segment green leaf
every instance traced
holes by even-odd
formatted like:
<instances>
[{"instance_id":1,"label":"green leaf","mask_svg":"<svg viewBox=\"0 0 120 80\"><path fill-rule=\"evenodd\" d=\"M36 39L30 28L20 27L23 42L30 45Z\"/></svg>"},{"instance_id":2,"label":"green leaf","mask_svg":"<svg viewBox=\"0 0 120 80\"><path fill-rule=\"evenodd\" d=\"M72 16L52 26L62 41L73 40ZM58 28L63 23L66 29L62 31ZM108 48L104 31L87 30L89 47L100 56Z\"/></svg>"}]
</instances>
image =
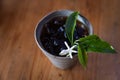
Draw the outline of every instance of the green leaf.
<instances>
[{"instance_id":1,"label":"green leaf","mask_svg":"<svg viewBox=\"0 0 120 80\"><path fill-rule=\"evenodd\" d=\"M84 68L86 68L87 64L88 57L86 52L84 48L82 48L82 47L79 43L78 48L78 57L79 61Z\"/></svg>"},{"instance_id":2,"label":"green leaf","mask_svg":"<svg viewBox=\"0 0 120 80\"><path fill-rule=\"evenodd\" d=\"M73 44L73 37L76 24L76 20L79 13L77 12L73 12L67 19L66 23L65 26L66 24L65 31L67 36L72 46Z\"/></svg>"},{"instance_id":3,"label":"green leaf","mask_svg":"<svg viewBox=\"0 0 120 80\"><path fill-rule=\"evenodd\" d=\"M109 53L116 53L115 49L108 43L105 41L104 41L100 40L102 41L94 40L89 44L88 50L87 48L87 52L96 52Z\"/></svg>"},{"instance_id":4,"label":"green leaf","mask_svg":"<svg viewBox=\"0 0 120 80\"><path fill-rule=\"evenodd\" d=\"M79 43L83 46L84 50L85 48L87 52L95 52L108 53L116 53L115 49L108 43L105 41L101 40L98 36L94 35L89 35L91 36L87 36L83 38L81 38L79 39Z\"/></svg>"},{"instance_id":5,"label":"green leaf","mask_svg":"<svg viewBox=\"0 0 120 80\"><path fill-rule=\"evenodd\" d=\"M96 35L88 35L90 36L86 36L84 37L79 39L79 41L83 42L89 40L94 40L92 39L99 40L101 39Z\"/></svg>"}]
</instances>

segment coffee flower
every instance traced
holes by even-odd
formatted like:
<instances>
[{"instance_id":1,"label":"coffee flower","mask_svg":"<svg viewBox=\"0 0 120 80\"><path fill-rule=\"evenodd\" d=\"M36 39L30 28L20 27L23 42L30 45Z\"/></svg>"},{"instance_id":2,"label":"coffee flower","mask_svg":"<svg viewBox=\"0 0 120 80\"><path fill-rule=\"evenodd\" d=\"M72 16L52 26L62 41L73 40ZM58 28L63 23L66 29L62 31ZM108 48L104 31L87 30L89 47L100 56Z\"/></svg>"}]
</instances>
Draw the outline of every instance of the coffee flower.
<instances>
[{"instance_id":1,"label":"coffee flower","mask_svg":"<svg viewBox=\"0 0 120 80\"><path fill-rule=\"evenodd\" d=\"M77 53L77 51L73 50L77 45L74 45L71 47L70 48L68 44L65 40L64 44L66 45L67 49L62 50L59 54L60 55L66 55L66 56L71 58L72 59L73 58L72 53Z\"/></svg>"}]
</instances>

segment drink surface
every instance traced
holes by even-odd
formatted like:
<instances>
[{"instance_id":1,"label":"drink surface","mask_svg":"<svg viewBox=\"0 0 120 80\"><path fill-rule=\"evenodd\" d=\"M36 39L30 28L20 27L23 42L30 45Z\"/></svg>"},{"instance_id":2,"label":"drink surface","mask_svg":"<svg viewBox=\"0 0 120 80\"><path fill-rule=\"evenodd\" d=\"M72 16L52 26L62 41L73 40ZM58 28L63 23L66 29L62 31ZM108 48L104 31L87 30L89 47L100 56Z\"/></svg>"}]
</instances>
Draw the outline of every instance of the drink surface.
<instances>
[{"instance_id":1,"label":"drink surface","mask_svg":"<svg viewBox=\"0 0 120 80\"><path fill-rule=\"evenodd\" d=\"M66 35L65 28L65 24L67 17L59 16L57 17L55 17L50 20L51 21L46 22L43 26L42 32L40 36L40 39L45 50L54 55L59 56L60 51L64 49L66 49L66 47L64 43L65 40L70 46L70 43ZM80 38L88 35L88 31L85 25L82 23L78 21L76 22L76 26L74 34L74 40L76 40Z\"/></svg>"}]
</instances>

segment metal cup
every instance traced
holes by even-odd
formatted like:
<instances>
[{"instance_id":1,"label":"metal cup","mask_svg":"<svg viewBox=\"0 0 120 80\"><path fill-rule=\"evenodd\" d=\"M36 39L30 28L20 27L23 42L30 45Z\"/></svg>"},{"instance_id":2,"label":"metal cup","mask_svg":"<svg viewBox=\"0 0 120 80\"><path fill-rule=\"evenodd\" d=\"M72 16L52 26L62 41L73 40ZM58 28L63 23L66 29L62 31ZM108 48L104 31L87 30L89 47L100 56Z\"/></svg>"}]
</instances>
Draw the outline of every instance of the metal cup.
<instances>
[{"instance_id":1,"label":"metal cup","mask_svg":"<svg viewBox=\"0 0 120 80\"><path fill-rule=\"evenodd\" d=\"M78 59L77 60L77 55L75 55L74 54L73 59L66 57L62 57L53 55L46 51L41 42L40 38L42 29L43 29L43 25L50 20L55 17L60 16L68 16L75 11L65 10L58 10L60 11L55 11L50 13L41 19L37 25L35 29L34 35L35 39L36 42L38 46L42 51L45 56L46 54L46 56L50 61L52 64L58 68L62 69L66 69L72 67L76 63ZM88 28L89 35L93 34L93 30L92 26L88 20L83 16L80 14L77 19L78 19L78 21L82 22L85 26L86 24L87 30Z\"/></svg>"}]
</instances>

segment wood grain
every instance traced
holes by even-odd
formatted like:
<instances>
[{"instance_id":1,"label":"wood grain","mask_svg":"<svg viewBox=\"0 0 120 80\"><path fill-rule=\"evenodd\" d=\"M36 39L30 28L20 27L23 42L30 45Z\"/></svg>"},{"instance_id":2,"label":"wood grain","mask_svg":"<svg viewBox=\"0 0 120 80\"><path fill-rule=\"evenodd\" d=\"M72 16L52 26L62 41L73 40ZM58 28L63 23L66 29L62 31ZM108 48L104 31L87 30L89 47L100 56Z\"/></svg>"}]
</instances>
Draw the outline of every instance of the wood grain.
<instances>
[{"instance_id":1,"label":"wood grain","mask_svg":"<svg viewBox=\"0 0 120 80\"><path fill-rule=\"evenodd\" d=\"M120 80L120 49L120 13L119 6L120 0L67 0L0 0L0 80ZM51 11L59 10L61 9L67 9L81 11L79 12L88 18L88 19L92 24L94 28L94 33L98 35L105 40L111 43L115 48L118 53L118 54L113 55L113 54L108 55L106 54L89 54L88 68L85 71L78 62L73 68L66 70L61 70L54 67L49 61L42 53L40 49L37 46L34 39L34 30L37 23L40 19Z\"/></svg>"}]
</instances>

